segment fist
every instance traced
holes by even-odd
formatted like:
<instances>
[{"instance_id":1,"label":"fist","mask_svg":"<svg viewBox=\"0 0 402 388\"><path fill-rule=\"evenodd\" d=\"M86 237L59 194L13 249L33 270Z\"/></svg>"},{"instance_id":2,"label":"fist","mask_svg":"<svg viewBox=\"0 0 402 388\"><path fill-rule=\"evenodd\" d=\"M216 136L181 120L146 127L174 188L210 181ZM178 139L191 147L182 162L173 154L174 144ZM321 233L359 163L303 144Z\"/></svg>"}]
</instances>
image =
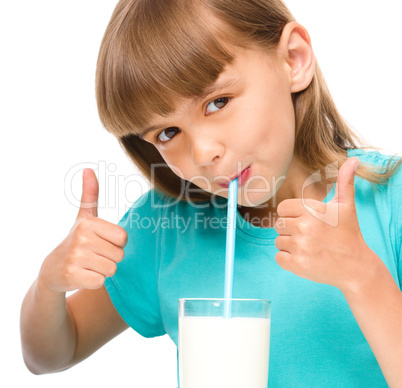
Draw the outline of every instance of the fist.
<instances>
[{"instance_id":1,"label":"fist","mask_svg":"<svg viewBox=\"0 0 402 388\"><path fill-rule=\"evenodd\" d=\"M124 257L124 247L127 242L127 232L121 227L98 218L97 204L99 191L99 185L94 171L86 168L83 172L83 185L81 202L76 221L68 235L46 258L40 272L39 279L50 291L65 292L80 289L97 289L102 287L106 277L112 276L117 269L117 265Z\"/></svg>"}]
</instances>

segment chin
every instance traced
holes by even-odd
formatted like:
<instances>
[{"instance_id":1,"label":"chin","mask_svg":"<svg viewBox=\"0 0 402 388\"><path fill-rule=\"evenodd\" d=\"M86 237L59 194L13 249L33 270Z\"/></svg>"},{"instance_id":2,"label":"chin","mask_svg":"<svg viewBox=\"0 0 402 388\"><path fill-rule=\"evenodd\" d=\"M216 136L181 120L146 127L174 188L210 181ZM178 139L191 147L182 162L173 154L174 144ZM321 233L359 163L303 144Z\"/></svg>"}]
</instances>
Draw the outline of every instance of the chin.
<instances>
[{"instance_id":1,"label":"chin","mask_svg":"<svg viewBox=\"0 0 402 388\"><path fill-rule=\"evenodd\" d=\"M238 205L246 207L255 207L259 206L264 207L263 205L273 197L275 193L271 194L273 195L268 195L272 193L255 193L249 194L245 196L243 192L238 198Z\"/></svg>"}]
</instances>

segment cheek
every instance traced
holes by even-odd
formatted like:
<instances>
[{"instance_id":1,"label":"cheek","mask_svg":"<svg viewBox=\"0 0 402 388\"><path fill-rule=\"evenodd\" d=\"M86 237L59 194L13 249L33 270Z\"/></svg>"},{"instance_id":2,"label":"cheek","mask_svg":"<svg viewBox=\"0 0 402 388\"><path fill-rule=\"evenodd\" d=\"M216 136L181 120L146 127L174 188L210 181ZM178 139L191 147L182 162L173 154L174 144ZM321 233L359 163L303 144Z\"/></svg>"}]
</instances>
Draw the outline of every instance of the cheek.
<instances>
[{"instance_id":1,"label":"cheek","mask_svg":"<svg viewBox=\"0 0 402 388\"><path fill-rule=\"evenodd\" d=\"M261 131L258 141L265 144L267 157L269 153L276 158L282 159L286 159L289 154L293 155L295 136L295 119L293 105L290 96L287 98L278 98L276 102L272 107L266 109L266 114L264 130Z\"/></svg>"},{"instance_id":2,"label":"cheek","mask_svg":"<svg viewBox=\"0 0 402 388\"><path fill-rule=\"evenodd\" d=\"M195 169L192 161L189 154L184 151L184 146L177 149L173 149L173 147L165 152L160 152L163 158L170 168L176 175L185 180L191 182L205 190L209 191L210 184L205 176L199 175L199 171Z\"/></svg>"},{"instance_id":3,"label":"cheek","mask_svg":"<svg viewBox=\"0 0 402 388\"><path fill-rule=\"evenodd\" d=\"M283 88L278 87L278 91L273 95L267 96L267 100L270 102L266 106L265 111L267 120L272 127L277 129L276 132L281 131L281 136L277 137L279 141L283 136L286 140L289 136L294 136L295 130L295 114L293 104L290 93L289 93Z\"/></svg>"},{"instance_id":4,"label":"cheek","mask_svg":"<svg viewBox=\"0 0 402 388\"><path fill-rule=\"evenodd\" d=\"M290 93L286 93L282 87L282 92L275 93L266 91L258 96L252 104L246 105L248 109L236 112L234 119L231 123L231 135L228 139L228 144L231 144L237 151L246 150L253 152L258 149L264 148L266 152L277 152L290 149L293 150L295 130L295 118L293 105Z\"/></svg>"}]
</instances>

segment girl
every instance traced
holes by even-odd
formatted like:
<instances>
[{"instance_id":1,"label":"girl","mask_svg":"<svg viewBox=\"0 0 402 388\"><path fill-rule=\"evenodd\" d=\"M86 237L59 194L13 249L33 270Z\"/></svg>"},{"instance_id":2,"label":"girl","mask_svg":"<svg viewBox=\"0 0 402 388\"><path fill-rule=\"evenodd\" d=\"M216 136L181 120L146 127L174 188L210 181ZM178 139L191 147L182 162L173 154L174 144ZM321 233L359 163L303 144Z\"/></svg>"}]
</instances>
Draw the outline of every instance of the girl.
<instances>
[{"instance_id":1,"label":"girl","mask_svg":"<svg viewBox=\"0 0 402 388\"><path fill-rule=\"evenodd\" d=\"M100 51L97 72L97 98L100 117L106 128L118 138L124 149L155 187L134 204L117 226L97 218L98 183L92 170L84 170L82 202L77 220L67 238L46 257L39 274L23 302L21 320L23 351L27 367L36 374L62 370L75 365L129 326L148 338L167 333L177 345L177 299L183 297L223 297L225 209L229 181L239 179L234 298L265 298L272 301L271 349L269 387L365 387L400 386L402 357L402 305L400 268L402 231L401 160L372 151L354 134L338 114L317 64L307 30L296 22L281 0L120 0L106 31ZM66 299L66 291L80 289Z\"/></svg>"}]
</instances>

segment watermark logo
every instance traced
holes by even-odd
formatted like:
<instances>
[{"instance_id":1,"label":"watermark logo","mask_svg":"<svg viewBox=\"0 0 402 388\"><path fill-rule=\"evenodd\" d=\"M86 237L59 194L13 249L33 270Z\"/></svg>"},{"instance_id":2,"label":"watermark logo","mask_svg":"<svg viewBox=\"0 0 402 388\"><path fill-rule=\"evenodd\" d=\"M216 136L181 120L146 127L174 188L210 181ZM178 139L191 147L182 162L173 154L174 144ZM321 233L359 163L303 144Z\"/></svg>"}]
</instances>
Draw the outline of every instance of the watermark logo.
<instances>
[{"instance_id":1,"label":"watermark logo","mask_svg":"<svg viewBox=\"0 0 402 388\"><path fill-rule=\"evenodd\" d=\"M186 179L183 173L178 167L162 163L153 165L151 169L151 178L149 182L138 170L129 175L118 174L116 164L100 161L96 163L86 162L80 163L70 168L65 175L64 186L65 196L68 202L78 209L81 203L82 175L83 169L92 168L97 174L100 191L98 202L98 209L117 209L119 219L123 216L130 207L141 208L148 200L150 206L156 209L176 206L182 201L198 209L205 209L211 206L219 208L227 208L227 201L221 198L227 198L228 188L220 188L205 176L199 175ZM270 182L266 177L259 175L252 175L242 187L242 206L264 209L269 207L275 209L277 205L275 195L285 180L287 176L272 177ZM305 197L305 192L310 186L322 181L321 172L318 170L307 178L303 183L301 190L301 199L304 209L313 216L332 226L337 226L339 222L339 209L335 206L329 206L321 202L317 209L317 201L313 201ZM181 179L177 198L166 197L162 202L157 195L143 196L153 187L157 187L163 174L172 174L172 172ZM186 232L193 221L197 225L203 224L198 220L173 219L147 220L135 219L131 221L142 228L156 230L160 228L175 227ZM265 227L272 227L276 214L269 213L266 217L254 218L242 220ZM325 167L325 181L329 181L338 175L338 161ZM252 198L261 193L266 195L271 201L258 204L253 203ZM191 198L195 194L199 194L212 193L210 201L196 201ZM205 227L221 227L228 221L211 220L205 223ZM228 176L219 176L214 180L229 180ZM327 184L328 193L331 184ZM203 212L193 214L204 214Z\"/></svg>"},{"instance_id":2,"label":"watermark logo","mask_svg":"<svg viewBox=\"0 0 402 388\"><path fill-rule=\"evenodd\" d=\"M327 224L333 227L339 226L339 204L335 204L319 203L304 197L304 193L307 188L308 187L318 182L322 182L322 178L320 170L318 170L307 178L303 184L302 189L301 199L304 209L314 217ZM325 177L327 181L331 179L336 178L338 174L339 165L338 161L330 164L325 167ZM327 184L327 192L329 192L332 184Z\"/></svg>"},{"instance_id":3,"label":"watermark logo","mask_svg":"<svg viewBox=\"0 0 402 388\"><path fill-rule=\"evenodd\" d=\"M96 172L99 185L98 209L117 209L120 219L132 205L135 200L150 190L150 184L140 172L136 172L127 176L126 175L116 174L117 168L116 164L112 163L106 163L106 161L100 161L97 163L89 162L85 162L75 165L68 170L65 176L64 183L64 193L66 198L69 203L78 209L81 205L82 183L82 174L84 169L91 168ZM141 207L141 202L136 204Z\"/></svg>"}]
</instances>

